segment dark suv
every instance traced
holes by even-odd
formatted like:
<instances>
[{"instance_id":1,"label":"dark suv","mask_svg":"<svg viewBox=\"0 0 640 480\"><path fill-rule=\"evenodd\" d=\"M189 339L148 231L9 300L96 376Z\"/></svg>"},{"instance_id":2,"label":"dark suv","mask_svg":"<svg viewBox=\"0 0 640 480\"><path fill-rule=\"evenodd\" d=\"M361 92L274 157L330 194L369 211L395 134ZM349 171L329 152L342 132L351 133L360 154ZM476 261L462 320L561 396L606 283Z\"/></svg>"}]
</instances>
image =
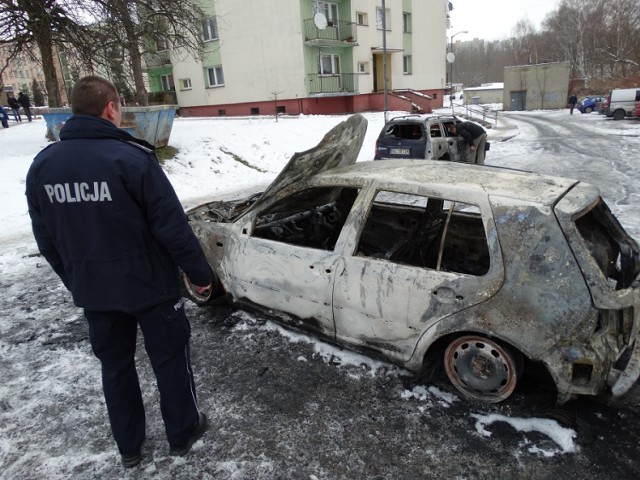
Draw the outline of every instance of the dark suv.
<instances>
[{"instance_id":1,"label":"dark suv","mask_svg":"<svg viewBox=\"0 0 640 480\"><path fill-rule=\"evenodd\" d=\"M449 160L461 162L467 162L468 149L462 138L449 135L448 126L462 122L456 116L424 115L408 115L394 118L387 122L383 128L377 140L374 159L378 160L391 159L422 159Z\"/></svg>"}]
</instances>

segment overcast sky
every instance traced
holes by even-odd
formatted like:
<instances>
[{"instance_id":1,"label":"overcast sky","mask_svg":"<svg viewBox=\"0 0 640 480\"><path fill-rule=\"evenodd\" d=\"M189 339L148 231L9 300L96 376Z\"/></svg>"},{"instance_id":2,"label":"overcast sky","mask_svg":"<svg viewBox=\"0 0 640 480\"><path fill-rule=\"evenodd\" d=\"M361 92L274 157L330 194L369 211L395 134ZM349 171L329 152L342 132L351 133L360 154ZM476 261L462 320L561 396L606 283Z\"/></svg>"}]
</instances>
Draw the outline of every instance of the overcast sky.
<instances>
[{"instance_id":1,"label":"overcast sky","mask_svg":"<svg viewBox=\"0 0 640 480\"><path fill-rule=\"evenodd\" d=\"M548 13L557 9L561 0L451 0L455 8L451 12L451 28L446 31L448 37L462 31L468 30L469 34L456 35L454 41L481 38L488 40L496 40L508 38L512 35L512 31L518 21L527 17L533 24L535 28L539 29L542 21Z\"/></svg>"}]
</instances>

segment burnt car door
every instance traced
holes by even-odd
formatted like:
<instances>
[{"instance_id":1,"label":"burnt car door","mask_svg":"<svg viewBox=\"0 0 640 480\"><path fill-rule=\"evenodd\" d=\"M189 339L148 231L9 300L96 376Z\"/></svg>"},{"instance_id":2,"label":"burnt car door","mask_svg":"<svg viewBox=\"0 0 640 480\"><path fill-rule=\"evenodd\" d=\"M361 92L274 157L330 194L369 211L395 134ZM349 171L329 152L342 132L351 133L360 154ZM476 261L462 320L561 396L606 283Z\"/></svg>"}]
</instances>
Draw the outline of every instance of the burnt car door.
<instances>
[{"instance_id":1,"label":"burnt car door","mask_svg":"<svg viewBox=\"0 0 640 480\"><path fill-rule=\"evenodd\" d=\"M428 139L427 148L427 154L426 158L437 160L453 160L452 156L450 152L449 144L449 140L442 128L440 121L436 120L427 122Z\"/></svg>"},{"instance_id":2,"label":"burnt car door","mask_svg":"<svg viewBox=\"0 0 640 480\"><path fill-rule=\"evenodd\" d=\"M233 240L225 257L223 267L229 276L230 292L237 302L270 314L277 312L277 316L295 326L331 337L335 334L332 306L334 276L341 257L335 252L336 242L358 193L357 189L343 187L311 187L285 195L277 202L265 208L253 211L234 226Z\"/></svg>"},{"instance_id":3,"label":"burnt car door","mask_svg":"<svg viewBox=\"0 0 640 480\"><path fill-rule=\"evenodd\" d=\"M486 198L478 198L474 203L449 201L440 196L427 196L374 190L364 203L366 211L357 212L360 203L355 207L353 215L362 218L362 229L350 247L353 254L346 254L335 281L333 302L337 339L379 352L404 362L410 358L420 337L429 329L435 327L441 319L485 300L497 292L503 283L503 265L495 227Z\"/></svg>"},{"instance_id":4,"label":"burnt car door","mask_svg":"<svg viewBox=\"0 0 640 480\"><path fill-rule=\"evenodd\" d=\"M452 160L458 162L466 163L468 160L469 148L464 139L458 136L452 136L448 130L450 126L456 123L460 123L456 118L449 120L443 120L441 125L444 135L446 136L448 149Z\"/></svg>"}]
</instances>

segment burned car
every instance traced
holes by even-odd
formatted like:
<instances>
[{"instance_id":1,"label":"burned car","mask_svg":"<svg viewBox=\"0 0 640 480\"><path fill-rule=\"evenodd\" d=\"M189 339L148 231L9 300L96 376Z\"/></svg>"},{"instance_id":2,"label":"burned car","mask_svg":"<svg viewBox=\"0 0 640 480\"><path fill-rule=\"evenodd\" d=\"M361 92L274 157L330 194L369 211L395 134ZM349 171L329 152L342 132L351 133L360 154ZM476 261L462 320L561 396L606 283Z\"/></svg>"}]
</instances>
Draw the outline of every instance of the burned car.
<instances>
[{"instance_id":1,"label":"burned car","mask_svg":"<svg viewBox=\"0 0 640 480\"><path fill-rule=\"evenodd\" d=\"M560 404L577 395L596 395L610 387L612 395L623 395L640 375L640 348L636 340L640 323L640 251L636 242L625 232L594 187L575 180L492 167L433 161L355 162L366 131L366 120L358 114L331 130L316 148L295 155L265 192L240 200L211 202L187 211L190 223L204 249L217 280L209 297L198 296L185 278L191 298L201 305L225 300L273 316L286 325L314 333L333 342L376 354L417 373L439 358L452 384L468 398L496 403L511 396L526 364L544 367L555 384Z\"/></svg>"},{"instance_id":2,"label":"burned car","mask_svg":"<svg viewBox=\"0 0 640 480\"><path fill-rule=\"evenodd\" d=\"M463 162L467 161L469 152L467 144L462 137L452 136L449 132L449 126L462 122L456 116L431 115L406 115L390 119L383 127L376 142L374 160L401 159L422 159L447 160Z\"/></svg>"}]
</instances>

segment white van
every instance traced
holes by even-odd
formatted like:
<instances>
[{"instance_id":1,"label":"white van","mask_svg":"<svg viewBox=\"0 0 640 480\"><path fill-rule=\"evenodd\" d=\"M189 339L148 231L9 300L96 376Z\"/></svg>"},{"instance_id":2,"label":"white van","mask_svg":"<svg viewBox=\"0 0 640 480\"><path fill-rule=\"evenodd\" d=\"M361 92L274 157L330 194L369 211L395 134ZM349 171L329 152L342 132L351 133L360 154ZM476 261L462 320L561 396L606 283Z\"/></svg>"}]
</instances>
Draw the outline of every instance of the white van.
<instances>
[{"instance_id":1,"label":"white van","mask_svg":"<svg viewBox=\"0 0 640 480\"><path fill-rule=\"evenodd\" d=\"M614 120L621 120L625 118L625 116L633 116L635 112L635 108L636 102L640 101L640 87L634 87L636 88L620 89L611 90L607 98L608 102L606 113L607 117L613 117Z\"/></svg>"}]
</instances>

